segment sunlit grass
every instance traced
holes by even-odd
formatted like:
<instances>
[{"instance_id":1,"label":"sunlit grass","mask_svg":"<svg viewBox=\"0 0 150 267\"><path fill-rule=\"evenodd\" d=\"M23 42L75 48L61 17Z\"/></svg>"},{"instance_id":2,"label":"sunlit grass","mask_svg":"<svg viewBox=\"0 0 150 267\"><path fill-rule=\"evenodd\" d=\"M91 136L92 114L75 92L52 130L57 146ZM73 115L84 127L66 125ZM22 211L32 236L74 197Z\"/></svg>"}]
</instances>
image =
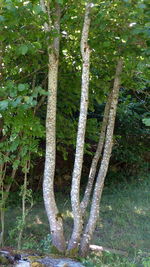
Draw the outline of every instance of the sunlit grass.
<instances>
[{"instance_id":1,"label":"sunlit grass","mask_svg":"<svg viewBox=\"0 0 150 267\"><path fill-rule=\"evenodd\" d=\"M150 217L150 194L147 189L147 185L143 183L138 183L129 185L119 186L114 190L111 191L111 188L105 189L103 195L100 216L93 243L94 242L108 247L130 251L131 248L136 250L141 249L149 251L148 238L150 230L150 223L149 225Z\"/></svg>"}]
</instances>

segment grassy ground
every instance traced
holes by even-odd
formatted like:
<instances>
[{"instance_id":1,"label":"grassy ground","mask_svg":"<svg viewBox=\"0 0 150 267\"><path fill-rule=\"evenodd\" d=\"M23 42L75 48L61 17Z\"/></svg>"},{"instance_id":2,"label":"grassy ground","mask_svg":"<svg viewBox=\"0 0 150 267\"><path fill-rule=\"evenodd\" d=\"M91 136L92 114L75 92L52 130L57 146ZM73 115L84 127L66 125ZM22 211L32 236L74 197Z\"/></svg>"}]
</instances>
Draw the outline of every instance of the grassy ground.
<instances>
[{"instance_id":1,"label":"grassy ground","mask_svg":"<svg viewBox=\"0 0 150 267\"><path fill-rule=\"evenodd\" d=\"M146 179L129 184L121 184L117 186L105 187L103 194L100 211L100 216L92 243L112 249L122 250L128 253L128 257L119 256L111 253L103 253L103 256L99 257L95 255L91 256L85 260L83 260L86 266L143 266L150 267L150 180ZM26 220L26 226L23 237L22 246L23 249L35 249L41 251L49 252L51 238L49 234L49 228L47 219L44 208L43 201L41 196L37 197L32 209L29 213ZM6 223L7 235L5 244L16 246L17 242L17 238L16 237L19 230L19 226L21 210L16 204L16 200L13 201L6 212ZM60 193L57 196L57 201L64 219L66 236L69 237L72 225L72 215L70 207L69 196L67 197ZM16 195L15 195L12 199L16 198Z\"/></svg>"}]
</instances>

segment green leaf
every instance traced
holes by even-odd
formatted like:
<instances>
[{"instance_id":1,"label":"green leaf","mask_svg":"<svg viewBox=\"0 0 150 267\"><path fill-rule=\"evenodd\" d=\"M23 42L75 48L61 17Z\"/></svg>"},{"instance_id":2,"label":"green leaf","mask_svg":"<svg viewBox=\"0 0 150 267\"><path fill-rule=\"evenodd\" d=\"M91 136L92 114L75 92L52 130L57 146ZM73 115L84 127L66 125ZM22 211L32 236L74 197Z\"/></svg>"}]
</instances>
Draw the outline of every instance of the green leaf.
<instances>
[{"instance_id":1,"label":"green leaf","mask_svg":"<svg viewBox=\"0 0 150 267\"><path fill-rule=\"evenodd\" d=\"M17 149L19 144L17 139L17 143L14 139L13 143L9 146L9 151L13 152Z\"/></svg>"},{"instance_id":2,"label":"green leaf","mask_svg":"<svg viewBox=\"0 0 150 267\"><path fill-rule=\"evenodd\" d=\"M145 118L141 121L147 126L150 126L150 118Z\"/></svg>"},{"instance_id":3,"label":"green leaf","mask_svg":"<svg viewBox=\"0 0 150 267\"><path fill-rule=\"evenodd\" d=\"M49 95L49 93L43 89L41 89L39 93L42 95Z\"/></svg>"},{"instance_id":4,"label":"green leaf","mask_svg":"<svg viewBox=\"0 0 150 267\"><path fill-rule=\"evenodd\" d=\"M17 96L17 91L15 87L14 89L10 91L10 97L12 97L12 98Z\"/></svg>"},{"instance_id":5,"label":"green leaf","mask_svg":"<svg viewBox=\"0 0 150 267\"><path fill-rule=\"evenodd\" d=\"M7 96L7 88L5 87L0 87L0 97L4 98L4 96Z\"/></svg>"},{"instance_id":6,"label":"green leaf","mask_svg":"<svg viewBox=\"0 0 150 267\"><path fill-rule=\"evenodd\" d=\"M11 105L12 103L12 107L17 107L21 102L21 97L18 97L16 100L12 101Z\"/></svg>"},{"instance_id":7,"label":"green leaf","mask_svg":"<svg viewBox=\"0 0 150 267\"><path fill-rule=\"evenodd\" d=\"M14 82L10 80L10 81L7 82L7 86L9 89L13 89L14 87Z\"/></svg>"},{"instance_id":8,"label":"green leaf","mask_svg":"<svg viewBox=\"0 0 150 267\"><path fill-rule=\"evenodd\" d=\"M49 95L49 93L43 89L41 88L43 87L38 86L35 88L37 92L41 95Z\"/></svg>"},{"instance_id":9,"label":"green leaf","mask_svg":"<svg viewBox=\"0 0 150 267\"><path fill-rule=\"evenodd\" d=\"M63 4L63 0L57 0L58 5L59 4Z\"/></svg>"},{"instance_id":10,"label":"green leaf","mask_svg":"<svg viewBox=\"0 0 150 267\"><path fill-rule=\"evenodd\" d=\"M4 16L0 15L0 22L6 21L5 20Z\"/></svg>"},{"instance_id":11,"label":"green leaf","mask_svg":"<svg viewBox=\"0 0 150 267\"><path fill-rule=\"evenodd\" d=\"M22 158L27 154L28 150L28 146L23 146L23 147L20 153Z\"/></svg>"},{"instance_id":12,"label":"green leaf","mask_svg":"<svg viewBox=\"0 0 150 267\"><path fill-rule=\"evenodd\" d=\"M5 40L5 36L0 35L0 41L4 41Z\"/></svg>"},{"instance_id":13,"label":"green leaf","mask_svg":"<svg viewBox=\"0 0 150 267\"><path fill-rule=\"evenodd\" d=\"M18 91L24 91L26 89L26 85L24 84L19 84L18 87Z\"/></svg>"},{"instance_id":14,"label":"green leaf","mask_svg":"<svg viewBox=\"0 0 150 267\"><path fill-rule=\"evenodd\" d=\"M107 48L108 47L110 47L110 42L106 41L107 42L103 42L103 46Z\"/></svg>"},{"instance_id":15,"label":"green leaf","mask_svg":"<svg viewBox=\"0 0 150 267\"><path fill-rule=\"evenodd\" d=\"M28 104L30 106L35 106L37 103L37 101L33 99L33 96L24 96L24 99L27 105Z\"/></svg>"},{"instance_id":16,"label":"green leaf","mask_svg":"<svg viewBox=\"0 0 150 267\"><path fill-rule=\"evenodd\" d=\"M9 101L7 100L2 100L4 101L0 101L0 110L5 110L8 106Z\"/></svg>"},{"instance_id":17,"label":"green leaf","mask_svg":"<svg viewBox=\"0 0 150 267\"><path fill-rule=\"evenodd\" d=\"M28 51L28 46L23 44L23 45L20 46L18 50L21 55L25 55Z\"/></svg>"},{"instance_id":18,"label":"green leaf","mask_svg":"<svg viewBox=\"0 0 150 267\"><path fill-rule=\"evenodd\" d=\"M41 49L42 47L42 46L40 42L35 42L32 44L36 47L34 48Z\"/></svg>"},{"instance_id":19,"label":"green leaf","mask_svg":"<svg viewBox=\"0 0 150 267\"><path fill-rule=\"evenodd\" d=\"M20 163L20 160L15 160L13 163L13 169L17 169Z\"/></svg>"},{"instance_id":20,"label":"green leaf","mask_svg":"<svg viewBox=\"0 0 150 267\"><path fill-rule=\"evenodd\" d=\"M139 4L138 7L142 9L145 9L146 7L146 5L144 4Z\"/></svg>"},{"instance_id":21,"label":"green leaf","mask_svg":"<svg viewBox=\"0 0 150 267\"><path fill-rule=\"evenodd\" d=\"M33 11L35 14L39 14L42 10L40 5L36 5L33 7Z\"/></svg>"},{"instance_id":22,"label":"green leaf","mask_svg":"<svg viewBox=\"0 0 150 267\"><path fill-rule=\"evenodd\" d=\"M37 105L37 101L35 100L33 100L31 104L33 105L31 106L36 106Z\"/></svg>"}]
</instances>

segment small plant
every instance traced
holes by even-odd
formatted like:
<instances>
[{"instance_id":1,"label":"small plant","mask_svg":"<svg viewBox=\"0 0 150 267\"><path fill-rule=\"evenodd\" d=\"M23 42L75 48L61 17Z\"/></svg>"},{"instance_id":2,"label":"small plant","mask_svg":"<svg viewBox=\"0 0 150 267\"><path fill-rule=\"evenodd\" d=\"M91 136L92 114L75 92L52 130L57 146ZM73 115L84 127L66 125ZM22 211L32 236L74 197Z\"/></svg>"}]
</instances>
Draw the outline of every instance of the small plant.
<instances>
[{"instance_id":1,"label":"small plant","mask_svg":"<svg viewBox=\"0 0 150 267\"><path fill-rule=\"evenodd\" d=\"M21 190L19 195L22 197L22 215L18 217L17 218L16 222L16 226L11 230L9 234L11 240L16 234L16 233L18 234L17 239L17 245L18 249L21 249L21 244L23 232L26 225L26 218L29 212L33 206L32 190L31 189L27 189L28 182L27 179L27 175L28 171L30 168L30 163L28 168L28 162L26 162L26 164L24 168L24 183L21 187ZM29 204L28 206L26 205Z\"/></svg>"},{"instance_id":2,"label":"small plant","mask_svg":"<svg viewBox=\"0 0 150 267\"><path fill-rule=\"evenodd\" d=\"M37 249L37 245L38 247L37 243L36 238L35 236L32 236L28 237L24 240L23 240L22 244L23 242L22 247L23 250L33 249Z\"/></svg>"},{"instance_id":3,"label":"small plant","mask_svg":"<svg viewBox=\"0 0 150 267\"><path fill-rule=\"evenodd\" d=\"M112 253L106 252L102 252L104 253L100 256L94 255L90 256L85 259L82 259L82 262L85 266L90 267L123 267L133 267L137 266L133 263L129 262L127 258L116 255Z\"/></svg>"},{"instance_id":4,"label":"small plant","mask_svg":"<svg viewBox=\"0 0 150 267\"><path fill-rule=\"evenodd\" d=\"M45 238L41 240L39 244L37 249L45 253L50 253L51 252L52 244L52 239L50 234L48 234L44 237Z\"/></svg>"},{"instance_id":5,"label":"small plant","mask_svg":"<svg viewBox=\"0 0 150 267\"><path fill-rule=\"evenodd\" d=\"M16 218L16 223L14 227L9 231L9 240L11 244L12 242L13 246L16 242L16 238L15 237L17 236L18 230L19 232L22 227L22 218L23 217L19 216L17 217Z\"/></svg>"},{"instance_id":6,"label":"small plant","mask_svg":"<svg viewBox=\"0 0 150 267\"><path fill-rule=\"evenodd\" d=\"M18 225L19 234L18 239L18 249L21 249L21 241L24 228L26 224L26 218L33 205L32 192L32 190L31 189L27 189L27 183L28 185L27 179L27 175L28 171L30 168L30 162L28 168L28 161L24 169L24 183L21 189L20 195L22 196L22 216L19 224ZM31 204L29 205L31 206L27 207L27 203Z\"/></svg>"},{"instance_id":7,"label":"small plant","mask_svg":"<svg viewBox=\"0 0 150 267\"><path fill-rule=\"evenodd\" d=\"M150 257L147 257L142 260L143 267L149 267L150 265Z\"/></svg>"},{"instance_id":8,"label":"small plant","mask_svg":"<svg viewBox=\"0 0 150 267\"><path fill-rule=\"evenodd\" d=\"M85 259L82 259L82 263L86 266L91 267L96 266L94 267L102 266L102 264L101 266L102 262L101 258L96 256L90 257L89 256Z\"/></svg>"}]
</instances>

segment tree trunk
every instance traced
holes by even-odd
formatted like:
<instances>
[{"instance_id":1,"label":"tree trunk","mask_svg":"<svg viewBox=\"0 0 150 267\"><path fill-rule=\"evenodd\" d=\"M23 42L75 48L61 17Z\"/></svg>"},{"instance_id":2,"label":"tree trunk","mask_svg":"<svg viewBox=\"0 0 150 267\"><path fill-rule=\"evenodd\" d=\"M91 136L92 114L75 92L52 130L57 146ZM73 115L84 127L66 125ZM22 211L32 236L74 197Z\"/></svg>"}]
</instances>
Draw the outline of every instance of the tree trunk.
<instances>
[{"instance_id":1,"label":"tree trunk","mask_svg":"<svg viewBox=\"0 0 150 267\"><path fill-rule=\"evenodd\" d=\"M59 212L56 203L54 193L54 178L55 172L56 150L56 113L57 91L57 78L58 74L59 52L59 44L60 40L59 36L54 38L52 45L48 47L49 64L48 81L48 93L49 91L47 107L46 128L46 148L45 167L44 172L43 191L44 201L50 227L51 234L52 238L52 243L59 251L64 252L65 250L65 241L63 229L63 225L62 218L58 216ZM60 6L56 3L54 18L54 23L53 28L60 34ZM51 25L45 24L45 30L49 30ZM45 13L46 9L44 5L43 1L40 1L43 3L42 8Z\"/></svg>"},{"instance_id":2,"label":"tree trunk","mask_svg":"<svg viewBox=\"0 0 150 267\"><path fill-rule=\"evenodd\" d=\"M71 238L68 245L68 250L71 250L77 248L80 241L82 230L83 225L82 220L82 216L80 206L80 183L82 168L84 149L85 132L86 126L87 116L88 102L89 80L90 55L90 49L88 45L88 36L90 24L90 16L89 18L91 7L91 3L88 3L86 6L84 22L82 33L81 42L81 53L83 62L82 73L82 83L81 94L80 111L77 136L76 150L74 166L72 179L71 196L71 202L74 219L74 226Z\"/></svg>"},{"instance_id":3,"label":"tree trunk","mask_svg":"<svg viewBox=\"0 0 150 267\"><path fill-rule=\"evenodd\" d=\"M120 78L122 71L123 62L121 58L120 60L119 58L117 66L116 71L112 93L112 97L110 110L107 129L104 149L103 156L97 179L94 190L91 208L90 215L89 219L84 232L80 247L81 255L85 257L87 255L89 248L90 242L94 232L99 214L99 206L101 198L104 182L107 172L110 158L112 150L113 140L113 134L117 107L119 91L120 83Z\"/></svg>"},{"instance_id":4,"label":"tree trunk","mask_svg":"<svg viewBox=\"0 0 150 267\"><path fill-rule=\"evenodd\" d=\"M108 98L105 107L103 119L100 135L98 144L97 149L94 156L92 161L90 170L89 174L88 181L84 195L84 196L80 205L82 216L83 218L85 214L85 212L89 202L92 189L95 176L98 162L100 158L104 144L105 138L106 129L108 121L108 117L110 108L111 100L111 92Z\"/></svg>"}]
</instances>

